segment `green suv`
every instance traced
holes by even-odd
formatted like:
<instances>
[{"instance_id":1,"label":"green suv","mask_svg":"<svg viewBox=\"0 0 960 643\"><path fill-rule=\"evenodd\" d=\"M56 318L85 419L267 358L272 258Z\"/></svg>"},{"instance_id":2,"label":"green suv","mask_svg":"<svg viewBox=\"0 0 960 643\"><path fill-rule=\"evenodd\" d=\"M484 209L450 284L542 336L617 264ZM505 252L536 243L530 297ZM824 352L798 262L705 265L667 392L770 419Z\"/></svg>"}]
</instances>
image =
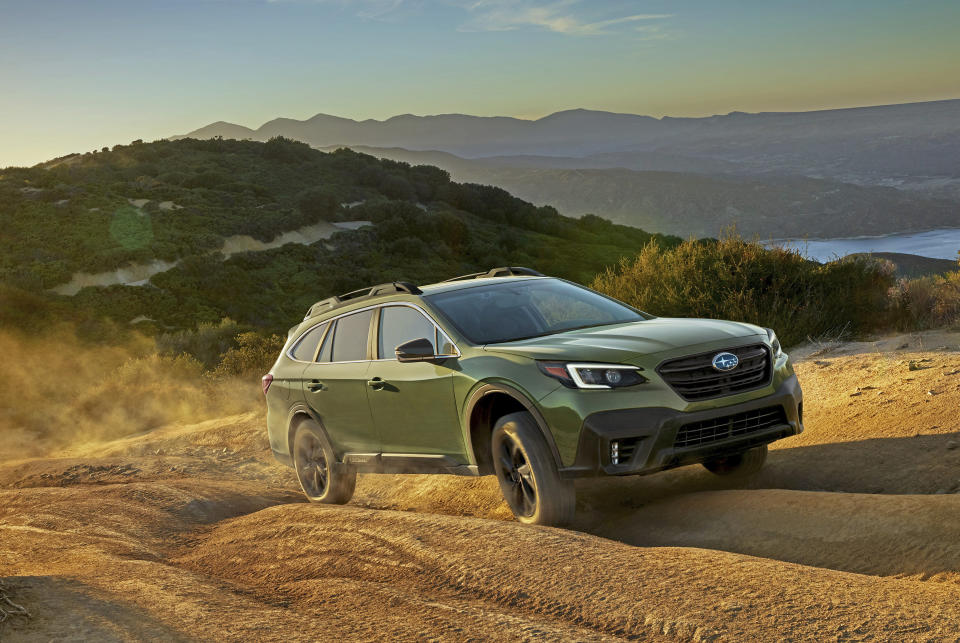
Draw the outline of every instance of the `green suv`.
<instances>
[{"instance_id":1,"label":"green suv","mask_svg":"<svg viewBox=\"0 0 960 643\"><path fill-rule=\"evenodd\" d=\"M312 502L345 503L352 497L357 472L496 475L508 505L521 523L559 525L572 519L575 503L574 478L584 476L646 474L697 462L718 475L747 476L759 470L766 458L767 444L802 431L802 392L796 376L773 331L744 323L701 319L658 318L576 284L510 266L420 287L397 281L317 302L293 330L271 372L263 377L269 440L276 459L294 467L304 492Z\"/></svg>"}]
</instances>

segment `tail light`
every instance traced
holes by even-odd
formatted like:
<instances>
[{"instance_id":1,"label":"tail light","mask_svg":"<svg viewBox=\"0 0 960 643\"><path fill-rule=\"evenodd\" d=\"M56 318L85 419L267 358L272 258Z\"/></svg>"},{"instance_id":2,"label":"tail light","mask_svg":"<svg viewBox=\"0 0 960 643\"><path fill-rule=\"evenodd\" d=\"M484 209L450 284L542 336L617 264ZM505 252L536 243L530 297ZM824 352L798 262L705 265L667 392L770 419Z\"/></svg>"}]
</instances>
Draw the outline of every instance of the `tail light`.
<instances>
[{"instance_id":1,"label":"tail light","mask_svg":"<svg viewBox=\"0 0 960 643\"><path fill-rule=\"evenodd\" d=\"M266 395L274 378L272 374L267 374L262 377L261 383L264 395Z\"/></svg>"}]
</instances>

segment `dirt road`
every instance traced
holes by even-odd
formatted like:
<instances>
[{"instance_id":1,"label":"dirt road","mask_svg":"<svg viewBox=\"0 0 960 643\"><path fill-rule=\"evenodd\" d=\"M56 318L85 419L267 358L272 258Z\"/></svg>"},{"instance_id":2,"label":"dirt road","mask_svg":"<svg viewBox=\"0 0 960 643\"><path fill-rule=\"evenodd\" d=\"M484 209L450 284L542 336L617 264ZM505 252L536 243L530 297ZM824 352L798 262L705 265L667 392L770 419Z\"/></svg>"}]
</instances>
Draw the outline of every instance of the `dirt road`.
<instances>
[{"instance_id":1,"label":"dirt road","mask_svg":"<svg viewBox=\"0 0 960 643\"><path fill-rule=\"evenodd\" d=\"M578 522L569 530L523 527L512 521L493 480L418 476L365 476L350 507L334 508L303 504L292 472L271 462L260 417L256 412L189 426L171 426L119 441L76 448L57 457L0 463L0 593L30 612L0 621L0 640L328 640L332 639L559 640L960 640L960 335L936 333L864 343L803 348L798 368L807 399L807 432L777 444L765 471L746 488L730 488L697 466L645 478L605 479L578 482Z\"/></svg>"}]
</instances>

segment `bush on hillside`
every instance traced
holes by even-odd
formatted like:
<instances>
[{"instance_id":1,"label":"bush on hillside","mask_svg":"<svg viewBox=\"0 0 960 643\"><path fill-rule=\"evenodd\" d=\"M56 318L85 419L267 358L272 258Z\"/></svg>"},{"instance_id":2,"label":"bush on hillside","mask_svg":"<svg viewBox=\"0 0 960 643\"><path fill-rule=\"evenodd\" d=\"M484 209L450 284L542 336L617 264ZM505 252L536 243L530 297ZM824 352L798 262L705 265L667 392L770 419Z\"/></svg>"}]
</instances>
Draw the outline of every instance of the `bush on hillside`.
<instances>
[{"instance_id":1,"label":"bush on hillside","mask_svg":"<svg viewBox=\"0 0 960 643\"><path fill-rule=\"evenodd\" d=\"M215 368L224 354L237 346L236 339L240 332L240 326L230 318L225 318L219 323L200 323L195 330L186 330L162 334L156 337L157 349L160 355L174 357L182 355L186 355L196 360L207 370Z\"/></svg>"},{"instance_id":2,"label":"bush on hillside","mask_svg":"<svg viewBox=\"0 0 960 643\"><path fill-rule=\"evenodd\" d=\"M960 324L960 272L954 272L939 276L930 276L909 280L900 280L890 291L895 326L902 330L920 330Z\"/></svg>"},{"instance_id":3,"label":"bush on hillside","mask_svg":"<svg viewBox=\"0 0 960 643\"><path fill-rule=\"evenodd\" d=\"M877 329L889 321L887 295L895 281L890 264L868 259L847 259L823 265L805 259L796 251L777 248L772 249L732 236L716 241L688 241L666 250L652 240L633 260L622 260L619 265L600 274L592 284L593 288L656 315L726 319L748 322L775 329L785 345L796 344L809 337L847 332L862 333Z\"/></svg>"},{"instance_id":4,"label":"bush on hillside","mask_svg":"<svg viewBox=\"0 0 960 643\"><path fill-rule=\"evenodd\" d=\"M236 376L241 377L257 377L267 372L276 360L285 343L284 338L277 334L266 336L253 332L247 332L237 335L236 340L237 346L226 352L213 372L214 377Z\"/></svg>"}]
</instances>

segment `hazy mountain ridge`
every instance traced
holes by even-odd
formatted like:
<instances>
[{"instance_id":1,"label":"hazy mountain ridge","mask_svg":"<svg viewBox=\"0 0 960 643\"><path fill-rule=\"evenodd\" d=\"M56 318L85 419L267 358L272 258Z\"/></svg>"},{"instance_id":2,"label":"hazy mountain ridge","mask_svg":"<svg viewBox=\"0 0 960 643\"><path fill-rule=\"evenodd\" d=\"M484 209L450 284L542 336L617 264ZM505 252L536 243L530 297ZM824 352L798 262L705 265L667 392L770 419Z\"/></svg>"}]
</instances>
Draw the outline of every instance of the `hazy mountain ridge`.
<instances>
[{"instance_id":1,"label":"hazy mountain ridge","mask_svg":"<svg viewBox=\"0 0 960 643\"><path fill-rule=\"evenodd\" d=\"M641 169L678 169L650 163L651 154L700 160L707 165L690 171L720 171L752 174L789 173L871 182L897 177L960 176L960 99L920 103L802 112L733 113L700 118L654 117L579 109L558 112L536 120L451 114L431 116L401 115L382 121L359 121L321 114L306 120L275 119L254 130L225 123L210 125L185 135L196 138L245 136L260 141L281 134L320 147L335 145L385 147L445 151L466 157L532 155L583 157L595 155L615 155L607 161L626 168L645 158L649 165Z\"/></svg>"},{"instance_id":2,"label":"hazy mountain ridge","mask_svg":"<svg viewBox=\"0 0 960 643\"><path fill-rule=\"evenodd\" d=\"M682 236L717 236L734 225L741 234L766 238L808 237L837 237L935 229L960 226L960 206L952 201L928 198L887 187L861 186L799 176L745 177L676 172L640 171L621 168L576 168L577 159L557 158L549 168L536 165L551 162L549 157L508 157L465 159L446 152L387 149L353 146L354 150L382 158L409 163L435 165L449 172L454 180L495 185L536 204L550 204L569 215L596 214L619 223Z\"/></svg>"},{"instance_id":3,"label":"hazy mountain ridge","mask_svg":"<svg viewBox=\"0 0 960 643\"><path fill-rule=\"evenodd\" d=\"M795 236L825 237L871 235L960 227L960 99L931 102L806 112L733 113L702 118L661 118L578 109L558 112L536 120L451 114L432 116L401 115L382 121L359 121L320 114L306 120L275 119L254 130L220 122L190 133L190 138L235 137L263 140L282 135L325 150L345 146L384 158L442 167L457 180L496 185L534 203L553 205L568 216L594 213L619 222L673 234L711 236L734 224L745 234L779 238Z\"/></svg>"}]
</instances>

